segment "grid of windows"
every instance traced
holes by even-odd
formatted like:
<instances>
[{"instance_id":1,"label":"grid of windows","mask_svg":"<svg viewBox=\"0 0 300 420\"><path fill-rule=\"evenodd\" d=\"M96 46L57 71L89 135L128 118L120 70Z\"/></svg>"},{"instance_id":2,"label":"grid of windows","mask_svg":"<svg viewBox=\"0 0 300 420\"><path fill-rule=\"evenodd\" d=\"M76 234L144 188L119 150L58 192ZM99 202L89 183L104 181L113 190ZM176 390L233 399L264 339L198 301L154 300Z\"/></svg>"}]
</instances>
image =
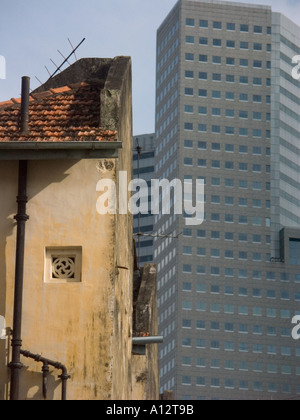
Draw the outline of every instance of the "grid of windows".
<instances>
[{"instance_id":1,"label":"grid of windows","mask_svg":"<svg viewBox=\"0 0 300 420\"><path fill-rule=\"evenodd\" d=\"M236 323L220 322L214 322L209 324L205 321L200 319L194 320L186 318L182 320L182 326L189 329L193 328L210 331L217 331L229 333L236 332L240 334L244 334L263 335L273 337L290 337L290 331L285 327L280 327L257 325ZM224 307L224 313L233 315L238 313L234 305L226 304ZM204 302L197 302L196 306L197 306L199 312L205 312L208 307ZM269 353L277 353L277 347L267 346L260 347ZM262 308L254 307L252 311L255 316L262 316ZM238 312L249 312L249 307L240 307ZM253 347L253 353L257 352L257 346L256 343ZM285 346L280 349L278 348L281 352L285 352L286 347ZM231 295L229 287L226 293ZM292 352L292 348L288 346L290 354ZM209 308L214 308L217 306L212 306ZM299 354L295 350L295 355ZM190 308L188 309L184 308L184 310L190 310ZM192 346L192 339L190 343ZM216 291L215 294L219 294ZM285 317L281 318L285 320Z\"/></svg>"},{"instance_id":2,"label":"grid of windows","mask_svg":"<svg viewBox=\"0 0 300 420\"><path fill-rule=\"evenodd\" d=\"M161 351L163 359L161 375L163 389L176 385L176 389L185 388L179 396L185 399L195 397L195 387L201 400L204 395L220 395L219 389L271 393L300 394L300 389L281 379L279 375L300 376L300 368L295 367L294 358L300 357L300 350L288 342L291 332L290 320L293 315L292 309L300 300L300 274L290 274L287 269L272 264L270 252L271 236L270 200L271 114L271 24L252 23L232 20L198 18L192 14L187 18L178 71L183 78L180 86L178 114L183 118L176 130L179 141L179 165L183 166L184 179L205 178L205 223L197 228L175 225L176 232L183 232L178 242L176 269L173 275L183 296L175 310L171 304L171 277L166 279L169 261L159 245L157 255L162 252L162 261L159 270L163 278L160 282L161 294L159 304L162 308L160 319L162 331L166 333L166 343ZM176 310L180 320L178 326L172 325L172 332L178 327L179 339L174 345L169 321ZM184 368L175 380L172 375L180 361ZM174 349L177 345L180 359L175 361ZM171 245L166 238L164 242L166 251ZM295 250L290 246L291 258L295 258ZM240 372L239 376L231 376L230 371ZM164 162L159 177L165 174ZM279 363L280 358L284 358L284 363ZM205 388L214 390L205 393Z\"/></svg>"},{"instance_id":3,"label":"grid of windows","mask_svg":"<svg viewBox=\"0 0 300 420\"><path fill-rule=\"evenodd\" d=\"M238 24L230 22L225 23L218 21L212 21L201 19L198 22L196 19L188 17L185 22L187 27L191 27L195 28L197 24L198 27L206 29L212 28L216 30L222 30L222 29L233 32L248 33L252 32L254 34L262 34L271 35L272 29L270 26L264 27L260 25Z\"/></svg>"},{"instance_id":4,"label":"grid of windows","mask_svg":"<svg viewBox=\"0 0 300 420\"><path fill-rule=\"evenodd\" d=\"M256 392L262 392L264 391L270 394L281 392L287 395L289 394L300 395L300 386L293 387L292 385L286 384L279 384L275 382L266 382L242 380L236 380L229 377L225 378L198 376L194 377L190 376L181 376L181 385L188 386L194 385L198 388L204 387L217 388L223 388L229 390L237 389L243 391L247 391L252 390ZM278 369L276 365L269 365L268 370L269 374L273 375L278 373ZM233 361L227 360L228 371L231 370L230 366ZM191 395L186 395L184 399L192 399ZM248 371L247 367L239 369L241 371ZM198 396L198 399L201 400L206 398ZM288 365L285 369L289 370ZM217 367L213 369L219 369ZM272 380L271 376L269 380Z\"/></svg>"},{"instance_id":5,"label":"grid of windows","mask_svg":"<svg viewBox=\"0 0 300 420\"><path fill-rule=\"evenodd\" d=\"M198 89L198 96L201 98L224 99L228 101L233 101L238 100L241 102L259 103L263 103L270 104L270 96L268 95L264 97L261 95L250 95L247 93L240 92L238 96L235 92L230 91L223 93L221 91L217 90ZM190 88L184 88L184 94L188 96L194 96L194 89ZM258 119L256 114L253 113L253 119ZM201 80L206 80L203 75ZM266 115L266 120L270 120L269 119Z\"/></svg>"}]
</instances>

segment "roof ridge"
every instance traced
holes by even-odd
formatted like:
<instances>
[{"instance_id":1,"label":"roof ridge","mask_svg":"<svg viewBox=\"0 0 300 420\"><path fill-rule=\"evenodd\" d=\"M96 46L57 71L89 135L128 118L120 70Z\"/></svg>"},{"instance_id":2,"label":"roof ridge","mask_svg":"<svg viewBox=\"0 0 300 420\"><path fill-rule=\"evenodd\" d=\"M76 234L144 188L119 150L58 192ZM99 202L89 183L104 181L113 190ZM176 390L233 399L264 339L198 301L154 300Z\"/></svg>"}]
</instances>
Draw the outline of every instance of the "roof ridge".
<instances>
[{"instance_id":1,"label":"roof ridge","mask_svg":"<svg viewBox=\"0 0 300 420\"><path fill-rule=\"evenodd\" d=\"M86 87L91 85L85 82L80 82L78 83L71 84L58 88L51 88L45 91L36 93L31 93L29 97L30 103L52 97L62 94L70 94L81 87ZM12 98L6 101L0 102L0 111L11 107L16 108L21 105L21 98Z\"/></svg>"}]
</instances>

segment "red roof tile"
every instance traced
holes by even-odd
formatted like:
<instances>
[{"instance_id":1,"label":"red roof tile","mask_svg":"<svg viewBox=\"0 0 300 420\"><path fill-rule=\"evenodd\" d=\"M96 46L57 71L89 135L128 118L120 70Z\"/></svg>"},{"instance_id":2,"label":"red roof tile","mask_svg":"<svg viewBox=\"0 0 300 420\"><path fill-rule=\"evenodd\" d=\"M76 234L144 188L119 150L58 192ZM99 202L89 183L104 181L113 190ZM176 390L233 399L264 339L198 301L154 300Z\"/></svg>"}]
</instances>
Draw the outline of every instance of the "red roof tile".
<instances>
[{"instance_id":1,"label":"red roof tile","mask_svg":"<svg viewBox=\"0 0 300 420\"><path fill-rule=\"evenodd\" d=\"M83 83L68 86L39 93L34 93L30 95L29 115L29 131L28 135L21 135L19 126L20 114L20 99L13 99L0 104L0 142L18 141L53 142L80 141L114 141L118 132L105 130L100 127L100 88L96 86Z\"/></svg>"}]
</instances>

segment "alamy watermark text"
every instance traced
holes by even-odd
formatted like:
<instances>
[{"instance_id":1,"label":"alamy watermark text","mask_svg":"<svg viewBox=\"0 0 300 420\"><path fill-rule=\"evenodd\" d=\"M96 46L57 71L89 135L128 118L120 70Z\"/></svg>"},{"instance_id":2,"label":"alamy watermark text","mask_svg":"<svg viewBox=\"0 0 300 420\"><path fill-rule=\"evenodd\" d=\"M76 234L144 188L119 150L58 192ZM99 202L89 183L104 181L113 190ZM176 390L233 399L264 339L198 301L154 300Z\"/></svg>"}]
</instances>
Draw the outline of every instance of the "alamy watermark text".
<instances>
[{"instance_id":1,"label":"alamy watermark text","mask_svg":"<svg viewBox=\"0 0 300 420\"><path fill-rule=\"evenodd\" d=\"M6 79L6 61L4 56L0 55L0 79Z\"/></svg>"},{"instance_id":2,"label":"alamy watermark text","mask_svg":"<svg viewBox=\"0 0 300 420\"><path fill-rule=\"evenodd\" d=\"M156 179L151 179L151 187L144 179L134 179L128 183L128 175L126 171L119 171L118 192L115 182L110 179L102 179L97 184L96 191L102 193L97 200L96 207L98 214L102 215L111 214L119 214L124 215L130 213L134 215L141 214L146 214L159 215L161 210L163 215L169 215L172 213L178 215L184 215L185 219L186 225L192 226L201 225L204 220L204 179L196 179L196 189L194 190L192 181L185 180L183 184L178 178L171 181L164 179L160 180ZM174 192L171 198L171 188Z\"/></svg>"},{"instance_id":3,"label":"alamy watermark text","mask_svg":"<svg viewBox=\"0 0 300 420\"><path fill-rule=\"evenodd\" d=\"M297 65L292 69L292 77L296 80L300 80L300 55L293 56L292 63Z\"/></svg>"}]
</instances>

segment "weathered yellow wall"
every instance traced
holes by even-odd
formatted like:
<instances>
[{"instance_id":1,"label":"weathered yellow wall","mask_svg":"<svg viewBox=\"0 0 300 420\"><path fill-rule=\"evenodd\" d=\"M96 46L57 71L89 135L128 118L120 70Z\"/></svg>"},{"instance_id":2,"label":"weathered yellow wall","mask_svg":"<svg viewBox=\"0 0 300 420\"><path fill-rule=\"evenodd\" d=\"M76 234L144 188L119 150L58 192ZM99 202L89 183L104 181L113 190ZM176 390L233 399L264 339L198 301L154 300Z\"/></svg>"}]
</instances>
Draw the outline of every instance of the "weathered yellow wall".
<instances>
[{"instance_id":1,"label":"weathered yellow wall","mask_svg":"<svg viewBox=\"0 0 300 420\"><path fill-rule=\"evenodd\" d=\"M115 233L115 244L116 242L114 257L115 265L123 268L118 268L115 280L116 316L115 316L113 340L113 366L112 375L113 379L112 400L125 400L132 399L132 374L131 370L132 350L133 277L133 217L128 211L128 215L119 215L116 218ZM107 94L107 98L103 101L110 110L110 105L114 105L115 111L112 109L109 115L115 115L114 124L116 125L111 126L111 119L108 128L117 129L119 139L123 144L123 149L119 153L119 158L116 162L116 168L117 174L121 171L126 170L128 175L128 184L132 179L133 175L132 162L132 110L131 106L132 98L131 66L128 66L126 58L120 58L118 65L112 67L105 88L103 92ZM118 76L121 67L126 76L121 80ZM101 125L105 126L106 122L104 117ZM127 386L120 386L120 383L127 384Z\"/></svg>"},{"instance_id":2,"label":"weathered yellow wall","mask_svg":"<svg viewBox=\"0 0 300 420\"><path fill-rule=\"evenodd\" d=\"M68 397L72 399L110 399L112 392L112 372L113 338L115 319L119 315L115 303L114 231L115 227L115 216L100 216L96 210L97 191L96 186L101 176L98 169L97 161L83 160L79 162L69 161L56 162L52 161L29 163L28 183L28 202L27 212L30 217L26 227L26 243L23 309L23 348L66 365L72 377L68 384ZM46 246L83 246L82 283L52 284L44 282L44 255ZM7 268L1 271L1 286L6 283L7 298L5 315L8 327L12 325L15 240L15 229L7 239L6 252ZM41 364L33 363L28 359L21 359L27 368L23 369L21 379L21 399L41 399ZM61 372L55 371L56 383L55 390L50 388L49 398L60 398L60 382L56 376ZM2 222L6 219L7 206L1 205L0 218ZM10 211L13 210L16 193L10 192ZM116 176L114 171L105 173L106 178ZM5 230L9 232L10 219ZM16 171L16 164L10 165ZM3 173L0 166L0 180ZM12 191L16 192L16 182Z\"/></svg>"}]
</instances>

